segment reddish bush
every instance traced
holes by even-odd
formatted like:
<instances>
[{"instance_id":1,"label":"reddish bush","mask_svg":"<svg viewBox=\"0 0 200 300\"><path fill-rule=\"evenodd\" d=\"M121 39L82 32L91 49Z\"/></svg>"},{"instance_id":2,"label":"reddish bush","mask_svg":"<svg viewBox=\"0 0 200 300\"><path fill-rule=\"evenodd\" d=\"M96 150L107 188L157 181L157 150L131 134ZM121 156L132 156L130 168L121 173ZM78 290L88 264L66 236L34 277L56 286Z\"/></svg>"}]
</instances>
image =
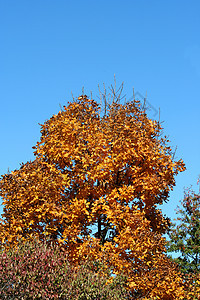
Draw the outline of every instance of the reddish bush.
<instances>
[{"instance_id":1,"label":"reddish bush","mask_svg":"<svg viewBox=\"0 0 200 300\"><path fill-rule=\"evenodd\" d=\"M74 299L122 299L127 299L128 294L125 288L125 280L121 277L117 277L108 283L109 274L102 275L102 267L96 263L88 261L85 262L78 267L72 265L68 262L66 253L62 251L58 246L49 245L46 243L40 243L36 241L31 243L21 244L14 250L2 250L0 254L0 299L7 299Z\"/></svg>"}]
</instances>

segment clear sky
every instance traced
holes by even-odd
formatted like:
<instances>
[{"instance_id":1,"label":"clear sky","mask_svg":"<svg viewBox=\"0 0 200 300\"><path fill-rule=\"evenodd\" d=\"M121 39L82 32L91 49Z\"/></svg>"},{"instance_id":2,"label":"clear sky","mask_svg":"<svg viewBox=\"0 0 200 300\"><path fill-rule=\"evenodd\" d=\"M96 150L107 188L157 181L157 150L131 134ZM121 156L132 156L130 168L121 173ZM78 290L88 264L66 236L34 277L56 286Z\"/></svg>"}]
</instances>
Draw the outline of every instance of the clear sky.
<instances>
[{"instance_id":1,"label":"clear sky","mask_svg":"<svg viewBox=\"0 0 200 300\"><path fill-rule=\"evenodd\" d=\"M173 150L177 145L176 158L183 158L187 168L185 172L177 176L176 180L177 184L170 196L169 203L165 204L163 210L170 217L174 217L174 210L183 195L183 189L191 184L195 186L200 171L200 128L199 124L200 102L199 86L200 82L200 1L170 0L166 1L144 0L105 0L98 1L78 0L0 0L0 126L1 136L0 159L0 175L18 168L21 162L25 162L33 158L33 152L32 148L40 138L40 128L38 123L42 123L60 110L59 104L65 105L67 101L72 99L71 91L75 97L80 95L84 85L86 95L93 91L93 98L97 99L99 83L102 87L104 81L107 86L113 83L114 73L118 84L124 81L124 91L129 99L132 95L132 87L137 93L137 97L143 97L147 94L147 100L151 108L148 115L158 120L158 110L160 109L165 134L169 135Z\"/></svg>"}]
</instances>

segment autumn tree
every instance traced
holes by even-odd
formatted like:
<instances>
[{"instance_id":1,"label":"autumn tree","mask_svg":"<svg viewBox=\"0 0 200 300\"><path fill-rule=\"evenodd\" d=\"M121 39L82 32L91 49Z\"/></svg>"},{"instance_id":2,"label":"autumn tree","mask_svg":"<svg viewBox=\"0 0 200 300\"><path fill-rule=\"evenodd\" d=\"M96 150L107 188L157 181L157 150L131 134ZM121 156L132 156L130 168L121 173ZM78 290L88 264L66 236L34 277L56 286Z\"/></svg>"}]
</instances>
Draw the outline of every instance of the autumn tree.
<instances>
[{"instance_id":1,"label":"autumn tree","mask_svg":"<svg viewBox=\"0 0 200 300\"><path fill-rule=\"evenodd\" d=\"M3 246L17 243L20 239L30 240L37 236L41 241L47 237L55 242L64 244L69 254L69 259L75 263L88 256L96 260L102 259L112 269L114 274L125 274L128 278L129 287L132 291L135 299L157 297L164 299L181 299L182 291L181 280L175 266L165 256L165 241L162 235L168 227L168 220L164 218L157 206L168 200L169 193L175 185L175 176L185 168L182 160L175 161L167 138L162 136L160 122L149 119L142 104L135 100L122 104L114 92L112 100L108 103L105 98L104 109L94 100L82 95L66 106L58 114L54 115L41 126L41 138L34 148L35 160L22 165L20 169L2 176L0 183L0 194L3 200L4 212L0 227L0 241Z\"/></svg>"}]
</instances>

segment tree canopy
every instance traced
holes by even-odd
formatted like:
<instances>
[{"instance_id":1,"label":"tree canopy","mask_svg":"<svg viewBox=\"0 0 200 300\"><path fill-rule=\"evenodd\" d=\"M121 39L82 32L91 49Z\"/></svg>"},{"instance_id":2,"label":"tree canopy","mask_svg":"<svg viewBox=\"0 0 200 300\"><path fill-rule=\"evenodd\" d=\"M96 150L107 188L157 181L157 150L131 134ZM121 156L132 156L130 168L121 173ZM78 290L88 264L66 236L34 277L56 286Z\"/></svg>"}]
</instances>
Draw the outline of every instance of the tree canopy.
<instances>
[{"instance_id":1,"label":"tree canopy","mask_svg":"<svg viewBox=\"0 0 200 300\"><path fill-rule=\"evenodd\" d=\"M0 225L0 243L5 247L10 244L17 244L19 240L31 240L36 237L43 241L47 238L65 246L69 254L70 261L77 262L88 255L95 260L103 259L115 274L124 273L128 278L129 286L133 291L135 299L139 298L160 297L160 299L181 299L183 289L179 275L175 265L165 255L165 239L161 236L168 229L168 221L157 206L168 200L169 193L175 185L175 176L186 168L182 160L174 160L172 151L167 138L161 134L162 129L159 122L149 119L141 103L135 100L122 104L117 101L107 104L103 114L100 111L100 104L83 94L58 113L54 115L41 126L41 138L34 148L35 160L21 165L21 168L1 177L0 186L0 195L3 200L3 219Z\"/></svg>"}]
</instances>

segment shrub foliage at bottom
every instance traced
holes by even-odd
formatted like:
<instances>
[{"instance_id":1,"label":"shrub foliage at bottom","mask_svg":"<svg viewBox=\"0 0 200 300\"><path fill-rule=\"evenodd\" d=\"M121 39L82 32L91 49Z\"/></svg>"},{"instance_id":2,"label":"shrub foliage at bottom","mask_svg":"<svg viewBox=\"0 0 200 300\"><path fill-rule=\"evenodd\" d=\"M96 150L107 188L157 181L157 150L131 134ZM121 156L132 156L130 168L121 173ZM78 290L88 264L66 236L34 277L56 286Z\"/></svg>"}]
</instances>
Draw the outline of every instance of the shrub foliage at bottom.
<instances>
[{"instance_id":1,"label":"shrub foliage at bottom","mask_svg":"<svg viewBox=\"0 0 200 300\"><path fill-rule=\"evenodd\" d=\"M71 299L75 300L78 299L82 300L89 299L128 299L129 297L125 287L125 278L118 276L114 278L110 282L110 274L98 263L87 260L78 267L75 266L68 261L66 252L62 251L60 247L50 244L35 241L31 243L20 243L17 249L1 250L0 257L0 299Z\"/></svg>"}]
</instances>

